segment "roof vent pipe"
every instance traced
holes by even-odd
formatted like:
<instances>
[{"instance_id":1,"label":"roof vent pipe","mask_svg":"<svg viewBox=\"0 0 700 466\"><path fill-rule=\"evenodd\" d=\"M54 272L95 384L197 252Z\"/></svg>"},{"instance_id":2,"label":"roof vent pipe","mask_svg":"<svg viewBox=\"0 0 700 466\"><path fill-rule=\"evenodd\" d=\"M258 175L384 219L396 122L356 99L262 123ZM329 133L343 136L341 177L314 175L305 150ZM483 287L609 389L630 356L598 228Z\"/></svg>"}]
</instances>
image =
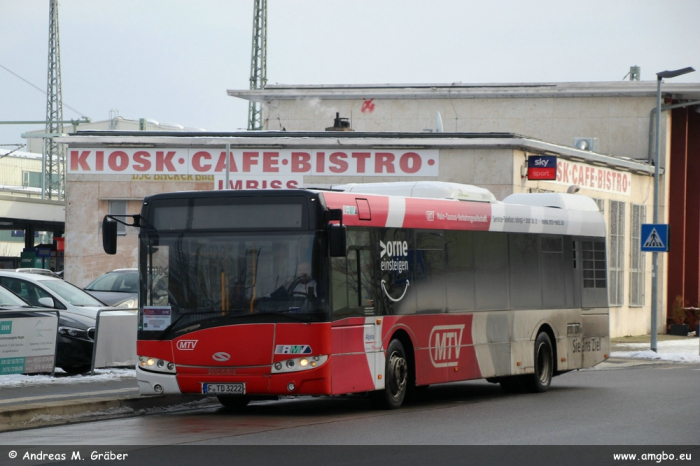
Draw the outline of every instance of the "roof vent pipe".
<instances>
[{"instance_id":1,"label":"roof vent pipe","mask_svg":"<svg viewBox=\"0 0 700 466\"><path fill-rule=\"evenodd\" d=\"M334 126L325 128L326 131L354 131L350 127L350 123L348 118L342 118L339 116L339 112L336 112L336 116L334 119Z\"/></svg>"}]
</instances>

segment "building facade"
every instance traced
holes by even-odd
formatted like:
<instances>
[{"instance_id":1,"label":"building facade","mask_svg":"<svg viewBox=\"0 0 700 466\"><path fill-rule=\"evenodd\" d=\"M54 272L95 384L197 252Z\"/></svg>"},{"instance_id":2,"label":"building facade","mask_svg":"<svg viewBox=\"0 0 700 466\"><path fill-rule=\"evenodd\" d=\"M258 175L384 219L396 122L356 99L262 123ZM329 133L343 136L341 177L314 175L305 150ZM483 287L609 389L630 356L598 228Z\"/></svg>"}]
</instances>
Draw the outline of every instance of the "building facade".
<instances>
[{"instance_id":1,"label":"building facade","mask_svg":"<svg viewBox=\"0 0 700 466\"><path fill-rule=\"evenodd\" d=\"M327 125L336 112L349 119L350 126L357 131L398 131L513 132L559 145L585 147L596 152L653 164L657 82L621 81L613 82L489 84L357 85L304 85L298 86L270 85L262 90L230 90L228 95L263 103L265 128L273 130L317 130ZM680 301L684 306L698 308L700 300L700 183L700 83L662 83L659 163L661 170L659 222L670 224L672 246L667 254L661 254L661 269L668 259L668 272L662 275L667 294L660 293L659 307L670 315L674 302ZM636 228L643 213L648 224L653 222L653 205L644 212L628 203L607 205L606 218L609 224L621 224L620 232L634 247L639 241ZM694 319L687 315L691 330L695 325ZM646 195L653 198L653 187Z\"/></svg>"},{"instance_id":2,"label":"building facade","mask_svg":"<svg viewBox=\"0 0 700 466\"><path fill-rule=\"evenodd\" d=\"M575 185L581 194L595 198L608 217L617 219L611 225L609 246L611 271L610 286L617 300L611 313L611 331L614 336L648 333L650 322L650 270L649 258L637 252L627 238L629 210L641 218L650 210L651 198L646 195L653 185L652 168L647 164L536 140L509 133L367 133L345 132L296 133L262 132L196 135L184 133L85 133L64 138L68 145L66 252L66 279L82 286L106 270L135 266L138 252L136 230L130 227L122 228L117 256L104 255L99 232L100 222L105 214L137 214L144 196L167 191L285 187L328 187L349 183L432 180L476 185L488 189L500 200L513 193L534 192L565 192ZM526 176L527 157L537 153L557 156L557 179L552 181L531 181ZM226 147L231 153L226 176Z\"/></svg>"}]
</instances>

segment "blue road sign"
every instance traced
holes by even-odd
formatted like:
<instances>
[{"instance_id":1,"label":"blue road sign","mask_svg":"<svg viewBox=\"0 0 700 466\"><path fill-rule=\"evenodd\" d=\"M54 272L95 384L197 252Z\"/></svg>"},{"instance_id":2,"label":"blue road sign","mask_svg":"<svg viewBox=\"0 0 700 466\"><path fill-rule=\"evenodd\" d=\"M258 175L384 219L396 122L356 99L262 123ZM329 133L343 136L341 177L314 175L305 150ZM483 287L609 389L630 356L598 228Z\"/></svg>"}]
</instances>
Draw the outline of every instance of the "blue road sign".
<instances>
[{"instance_id":1,"label":"blue road sign","mask_svg":"<svg viewBox=\"0 0 700 466\"><path fill-rule=\"evenodd\" d=\"M669 252L669 224L641 224L641 251L648 252Z\"/></svg>"}]
</instances>

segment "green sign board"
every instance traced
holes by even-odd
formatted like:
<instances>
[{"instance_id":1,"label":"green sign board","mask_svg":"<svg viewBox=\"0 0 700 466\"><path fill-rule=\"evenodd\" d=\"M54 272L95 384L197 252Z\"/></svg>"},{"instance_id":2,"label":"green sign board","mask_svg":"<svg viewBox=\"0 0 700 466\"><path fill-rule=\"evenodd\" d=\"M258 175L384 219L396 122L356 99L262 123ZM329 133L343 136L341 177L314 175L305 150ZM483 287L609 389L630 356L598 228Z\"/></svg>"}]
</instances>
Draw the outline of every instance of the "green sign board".
<instances>
[{"instance_id":1,"label":"green sign board","mask_svg":"<svg viewBox=\"0 0 700 466\"><path fill-rule=\"evenodd\" d=\"M42 268L43 262L42 258L36 257L36 253L33 251L27 251L21 252L20 261L20 268Z\"/></svg>"},{"instance_id":2,"label":"green sign board","mask_svg":"<svg viewBox=\"0 0 700 466\"><path fill-rule=\"evenodd\" d=\"M0 358L0 375L17 374L23 374L25 369L25 357L15 357L13 358Z\"/></svg>"},{"instance_id":3,"label":"green sign board","mask_svg":"<svg viewBox=\"0 0 700 466\"><path fill-rule=\"evenodd\" d=\"M0 321L0 334L11 334L12 332L12 321Z\"/></svg>"}]
</instances>

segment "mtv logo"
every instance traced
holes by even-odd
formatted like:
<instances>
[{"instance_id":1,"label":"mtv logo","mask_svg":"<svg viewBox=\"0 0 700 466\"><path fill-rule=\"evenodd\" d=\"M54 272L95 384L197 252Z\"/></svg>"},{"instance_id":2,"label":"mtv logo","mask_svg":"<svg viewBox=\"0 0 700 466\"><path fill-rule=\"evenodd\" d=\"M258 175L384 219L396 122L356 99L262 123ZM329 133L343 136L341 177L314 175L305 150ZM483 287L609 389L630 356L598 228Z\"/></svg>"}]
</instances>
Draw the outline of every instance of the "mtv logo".
<instances>
[{"instance_id":1,"label":"mtv logo","mask_svg":"<svg viewBox=\"0 0 700 466\"><path fill-rule=\"evenodd\" d=\"M429 338L431 363L436 367L452 367L458 365L463 333L465 325L443 325L433 327Z\"/></svg>"},{"instance_id":2,"label":"mtv logo","mask_svg":"<svg viewBox=\"0 0 700 466\"><path fill-rule=\"evenodd\" d=\"M176 347L180 350L189 351L194 350L198 340L180 340L179 342L178 340Z\"/></svg>"}]
</instances>

